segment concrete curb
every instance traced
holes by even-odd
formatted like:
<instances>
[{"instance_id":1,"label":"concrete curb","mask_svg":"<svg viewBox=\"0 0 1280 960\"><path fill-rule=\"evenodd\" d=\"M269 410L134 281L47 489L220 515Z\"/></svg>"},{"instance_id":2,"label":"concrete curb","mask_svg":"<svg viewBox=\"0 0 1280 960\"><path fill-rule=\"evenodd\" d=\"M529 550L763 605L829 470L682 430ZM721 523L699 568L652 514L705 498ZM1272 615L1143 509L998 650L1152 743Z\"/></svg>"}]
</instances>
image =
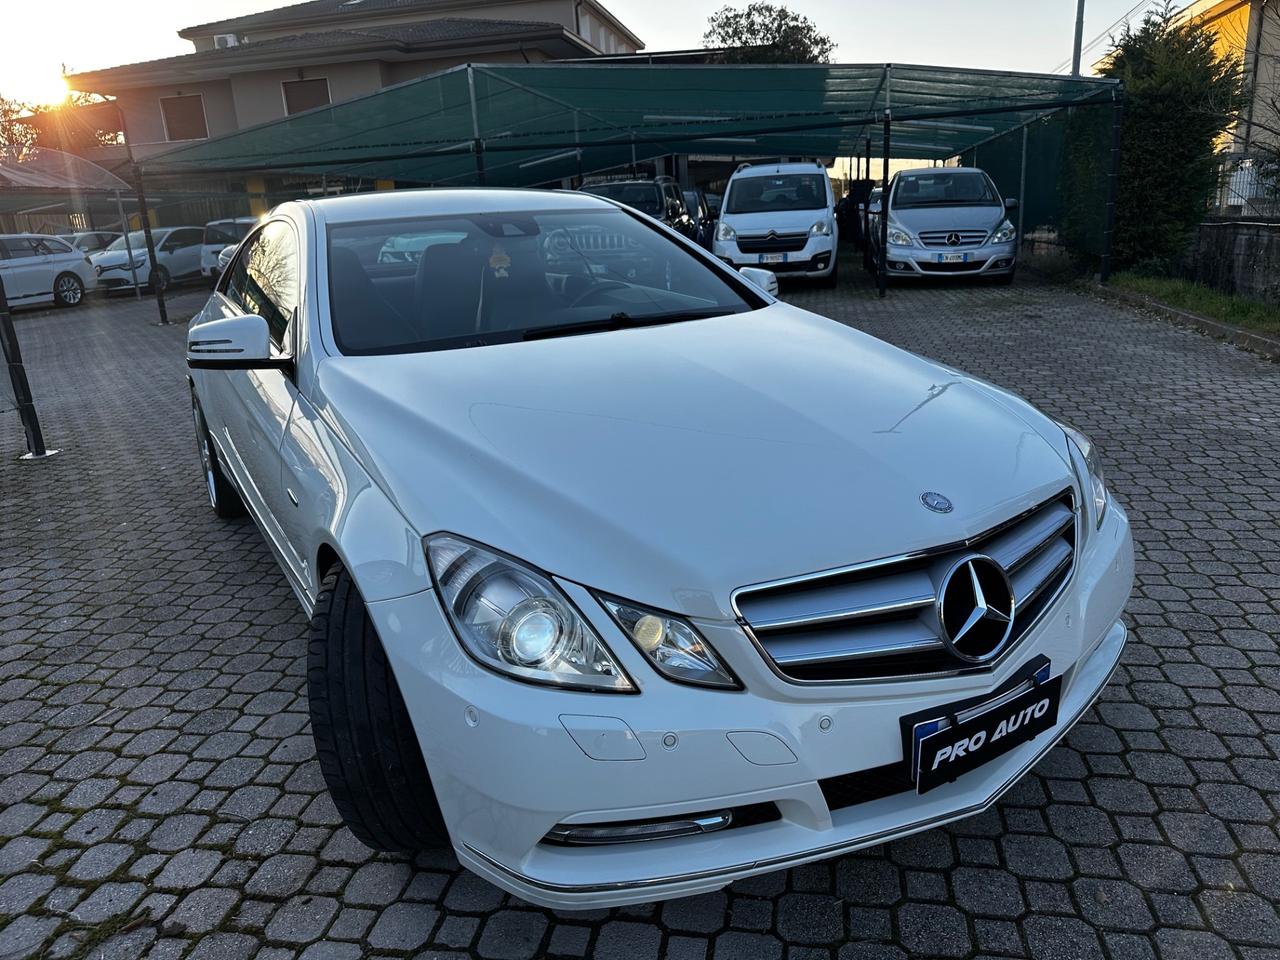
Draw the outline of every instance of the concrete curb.
<instances>
[{"instance_id":1,"label":"concrete curb","mask_svg":"<svg viewBox=\"0 0 1280 960\"><path fill-rule=\"evenodd\" d=\"M1194 313L1170 306L1146 296L1094 283L1091 289L1103 297L1141 307L1177 325L1190 328L1218 340L1224 340L1240 348L1260 355L1274 361L1280 361L1280 340L1252 331L1226 324Z\"/></svg>"}]
</instances>

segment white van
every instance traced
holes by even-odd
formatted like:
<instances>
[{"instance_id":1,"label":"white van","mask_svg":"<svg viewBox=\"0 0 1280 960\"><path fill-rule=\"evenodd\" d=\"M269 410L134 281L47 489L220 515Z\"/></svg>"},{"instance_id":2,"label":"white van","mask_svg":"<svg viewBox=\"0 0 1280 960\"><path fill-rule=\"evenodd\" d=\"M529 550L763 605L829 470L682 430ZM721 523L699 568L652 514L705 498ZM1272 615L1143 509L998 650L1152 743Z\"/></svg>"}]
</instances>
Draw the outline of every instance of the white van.
<instances>
[{"instance_id":1,"label":"white van","mask_svg":"<svg viewBox=\"0 0 1280 960\"><path fill-rule=\"evenodd\" d=\"M780 275L818 278L833 286L836 282L838 239L833 192L826 169L817 162L741 165L731 177L723 199L713 245L713 253L733 266L761 266Z\"/></svg>"},{"instance_id":2,"label":"white van","mask_svg":"<svg viewBox=\"0 0 1280 960\"><path fill-rule=\"evenodd\" d=\"M234 248L259 221L259 217L240 217L221 219L205 224L200 259L200 270L202 277L211 282L216 282L220 274L218 255L228 247Z\"/></svg>"}]
</instances>

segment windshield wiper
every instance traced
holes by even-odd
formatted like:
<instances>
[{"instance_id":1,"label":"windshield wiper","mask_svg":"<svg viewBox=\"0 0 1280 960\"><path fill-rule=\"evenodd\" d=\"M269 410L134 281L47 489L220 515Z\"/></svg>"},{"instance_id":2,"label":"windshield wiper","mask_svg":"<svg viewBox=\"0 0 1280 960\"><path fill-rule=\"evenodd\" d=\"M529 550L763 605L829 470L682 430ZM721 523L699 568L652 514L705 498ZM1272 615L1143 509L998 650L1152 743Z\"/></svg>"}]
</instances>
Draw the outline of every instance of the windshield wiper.
<instances>
[{"instance_id":1,"label":"windshield wiper","mask_svg":"<svg viewBox=\"0 0 1280 960\"><path fill-rule=\"evenodd\" d=\"M527 330L521 338L526 341L576 335L586 333L608 331L715 317L737 312L731 309L716 308L641 315L635 318L622 310L602 319L555 325Z\"/></svg>"}]
</instances>

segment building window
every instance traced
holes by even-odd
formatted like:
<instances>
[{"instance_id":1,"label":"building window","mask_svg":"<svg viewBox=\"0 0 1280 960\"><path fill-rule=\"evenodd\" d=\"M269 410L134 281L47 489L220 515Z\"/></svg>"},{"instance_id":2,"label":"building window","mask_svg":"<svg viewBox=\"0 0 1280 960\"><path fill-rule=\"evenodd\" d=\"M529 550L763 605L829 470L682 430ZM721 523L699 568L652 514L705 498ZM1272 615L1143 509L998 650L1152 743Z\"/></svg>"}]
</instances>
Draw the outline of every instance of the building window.
<instances>
[{"instance_id":1,"label":"building window","mask_svg":"<svg viewBox=\"0 0 1280 960\"><path fill-rule=\"evenodd\" d=\"M286 113L290 115L327 105L331 102L328 82L326 78L318 78L282 82Z\"/></svg>"},{"instance_id":2,"label":"building window","mask_svg":"<svg viewBox=\"0 0 1280 960\"><path fill-rule=\"evenodd\" d=\"M202 96L198 94L159 98L167 141L205 139L209 137Z\"/></svg>"}]
</instances>

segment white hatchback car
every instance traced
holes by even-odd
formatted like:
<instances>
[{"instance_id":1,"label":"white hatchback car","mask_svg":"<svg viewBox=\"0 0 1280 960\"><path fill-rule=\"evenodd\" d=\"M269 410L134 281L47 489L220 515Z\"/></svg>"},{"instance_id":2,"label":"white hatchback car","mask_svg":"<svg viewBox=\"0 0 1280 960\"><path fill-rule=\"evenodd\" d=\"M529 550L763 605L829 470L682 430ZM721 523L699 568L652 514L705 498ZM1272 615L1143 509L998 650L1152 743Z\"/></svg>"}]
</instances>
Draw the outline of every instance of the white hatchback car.
<instances>
[{"instance_id":1,"label":"white hatchback car","mask_svg":"<svg viewBox=\"0 0 1280 960\"><path fill-rule=\"evenodd\" d=\"M732 266L756 266L774 271L781 276L796 276L820 279L834 285L838 278L838 231L834 207L834 197L827 171L820 163L742 164L729 179L711 245L714 253Z\"/></svg>"},{"instance_id":2,"label":"white hatchback car","mask_svg":"<svg viewBox=\"0 0 1280 960\"><path fill-rule=\"evenodd\" d=\"M61 306L75 306L82 302L86 292L97 287L97 277L86 254L61 238L46 235L26 234L0 235L0 276L3 280L7 299L11 307L54 302Z\"/></svg>"},{"instance_id":3,"label":"white hatchback car","mask_svg":"<svg viewBox=\"0 0 1280 960\"><path fill-rule=\"evenodd\" d=\"M260 217L240 217L211 221L205 225L202 241L200 260L200 270L202 277L212 282L216 280L221 272L219 256L224 250L235 247L247 234L254 224L259 223Z\"/></svg>"},{"instance_id":4,"label":"white hatchback car","mask_svg":"<svg viewBox=\"0 0 1280 960\"><path fill-rule=\"evenodd\" d=\"M200 277L201 249L204 232L202 227L154 227L151 232L156 253L157 264L154 276L149 265L145 234L142 230L131 231L127 240L123 235L91 258L101 285L106 290L133 289L135 274L139 284L150 288L155 283L164 289L175 283ZM130 250L133 256L132 267L129 258Z\"/></svg>"},{"instance_id":5,"label":"white hatchback car","mask_svg":"<svg viewBox=\"0 0 1280 960\"><path fill-rule=\"evenodd\" d=\"M448 842L464 865L530 902L567 909L606 906L692 894L908 834L984 809L1030 769L1094 702L1121 657L1134 560L1127 517L1106 491L1094 445L1010 393L774 299L699 248L632 210L584 193L438 189L287 202L247 237L187 336L195 429L210 503L222 517L249 508L311 620L308 691L319 761L337 808L354 833L373 848L407 851ZM382 261L387 245L423 250L416 260Z\"/></svg>"}]
</instances>

